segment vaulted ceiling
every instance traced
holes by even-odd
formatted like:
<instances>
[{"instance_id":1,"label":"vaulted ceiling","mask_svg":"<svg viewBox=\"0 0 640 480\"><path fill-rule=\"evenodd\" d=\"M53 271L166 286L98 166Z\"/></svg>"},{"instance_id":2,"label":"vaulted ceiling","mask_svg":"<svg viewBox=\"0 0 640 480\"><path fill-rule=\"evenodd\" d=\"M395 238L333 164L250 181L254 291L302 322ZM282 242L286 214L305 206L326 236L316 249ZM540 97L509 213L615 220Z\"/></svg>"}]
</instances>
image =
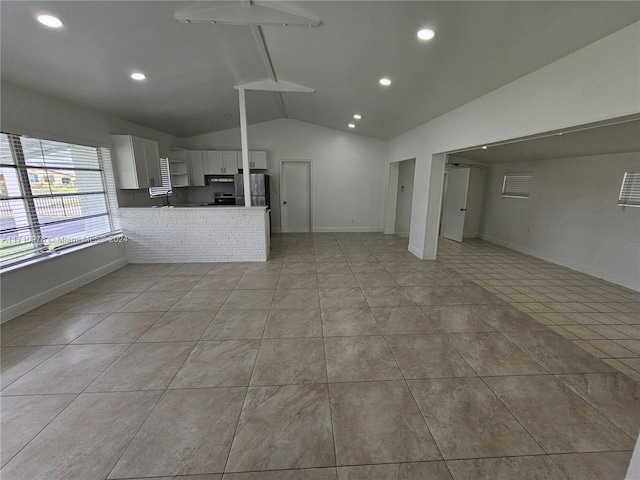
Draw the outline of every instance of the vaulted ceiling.
<instances>
[{"instance_id":1,"label":"vaulted ceiling","mask_svg":"<svg viewBox=\"0 0 640 480\"><path fill-rule=\"evenodd\" d=\"M515 80L640 19L640 4L634 1L494 2L299 1L261 3L323 20L319 28L271 26L262 27L263 39L278 79L316 89L313 94L283 94L283 104L273 92L247 92L249 124L285 117L345 130L350 122L357 124L354 132L386 140ZM252 30L247 26L179 23L174 16L177 10L199 2L143 1L1 1L1 80L92 108L181 137L232 128L239 126L238 99L234 86L269 78ZM38 13L51 13L61 18L65 26L60 30L47 29L34 20ZM424 27L435 30L436 37L426 42L417 40L416 32ZM137 83L128 76L134 71L144 72L148 79ZM393 83L383 88L377 81L386 75ZM362 120L353 121L354 113L362 114ZM232 2L209 2L219 6Z\"/></svg>"}]
</instances>

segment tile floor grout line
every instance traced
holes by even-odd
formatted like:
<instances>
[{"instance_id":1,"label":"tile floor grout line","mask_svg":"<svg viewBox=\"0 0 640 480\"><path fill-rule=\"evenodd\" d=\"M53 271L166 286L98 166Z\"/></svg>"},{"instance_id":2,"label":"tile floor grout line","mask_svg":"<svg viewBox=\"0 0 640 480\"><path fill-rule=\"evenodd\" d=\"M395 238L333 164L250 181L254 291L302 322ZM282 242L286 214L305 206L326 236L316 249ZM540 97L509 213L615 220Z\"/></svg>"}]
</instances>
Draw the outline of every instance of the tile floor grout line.
<instances>
[{"instance_id":1,"label":"tile floor grout line","mask_svg":"<svg viewBox=\"0 0 640 480\"><path fill-rule=\"evenodd\" d=\"M397 359L395 354L388 343L387 339L383 336L386 346L393 358L399 371L402 376L402 380L410 395L413 401L414 405L417 409L421 416L426 427L437 450L440 457L440 460L444 461L444 456L442 452L441 448L436 439L419 405L403 371ZM450 475L453 477L452 473L449 469L448 465L445 464ZM377 321L374 316L374 320Z\"/></svg>"},{"instance_id":2,"label":"tile floor grout line","mask_svg":"<svg viewBox=\"0 0 640 480\"><path fill-rule=\"evenodd\" d=\"M331 390L329 380L328 368L328 364L326 350L326 344L323 336L323 348L325 360L325 369L327 381L326 385L328 398L329 408L329 413L332 430L331 432L332 436L334 456L334 461L336 470L338 466L338 456L336 440L336 432L334 420L332 403L331 394Z\"/></svg>"},{"instance_id":3,"label":"tile floor grout line","mask_svg":"<svg viewBox=\"0 0 640 480\"><path fill-rule=\"evenodd\" d=\"M246 402L249 390L254 373L259 353L262 346L262 342L268 321L268 319L271 309L270 307L265 321L259 343L253 363L251 373L247 382L247 386L245 388L244 396L241 404L233 433L230 440L225 462L222 471L222 476L226 473L234 441L235 440ZM271 305L273 301L273 297L272 295ZM278 282L281 274L279 273ZM275 296L275 289L274 294Z\"/></svg>"},{"instance_id":4,"label":"tile floor grout line","mask_svg":"<svg viewBox=\"0 0 640 480\"><path fill-rule=\"evenodd\" d=\"M26 375L31 372L43 363L48 360L54 355L61 351L66 345L49 345L55 347L59 346L60 348L52 353L46 357L40 362L35 365L30 369L20 376L13 380L8 384L3 386L0 390L0 397L3 396L2 392L17 381ZM10 348L32 348L27 346L23 347L19 346L9 347ZM3 351L7 346L0 347ZM43 347L41 346L35 346L38 347Z\"/></svg>"},{"instance_id":5,"label":"tile floor grout line","mask_svg":"<svg viewBox=\"0 0 640 480\"><path fill-rule=\"evenodd\" d=\"M165 395L168 389L163 389L156 400L153 404L144 418L140 423L138 427L133 434L129 440L123 448L113 463L106 476L105 477L107 480L117 465L137 436L140 431L154 411L157 406Z\"/></svg>"},{"instance_id":6,"label":"tile floor grout line","mask_svg":"<svg viewBox=\"0 0 640 480\"><path fill-rule=\"evenodd\" d=\"M501 398L491 387L485 380L483 377L479 377L485 386L500 403L520 425L527 434L531 437L541 450L543 452L548 456L550 453L543 446L533 433L525 426L523 422L509 406L506 401Z\"/></svg>"},{"instance_id":7,"label":"tile floor grout line","mask_svg":"<svg viewBox=\"0 0 640 480\"><path fill-rule=\"evenodd\" d=\"M47 427L68 408L72 404L79 398L80 394L48 394L51 395L75 395L75 397L57 414L39 430L33 437L33 438L24 445L16 452L12 456L7 462L5 462L0 471L5 467L23 450L42 433L46 427ZM40 395L32 395L35 396L42 396Z\"/></svg>"}]
</instances>

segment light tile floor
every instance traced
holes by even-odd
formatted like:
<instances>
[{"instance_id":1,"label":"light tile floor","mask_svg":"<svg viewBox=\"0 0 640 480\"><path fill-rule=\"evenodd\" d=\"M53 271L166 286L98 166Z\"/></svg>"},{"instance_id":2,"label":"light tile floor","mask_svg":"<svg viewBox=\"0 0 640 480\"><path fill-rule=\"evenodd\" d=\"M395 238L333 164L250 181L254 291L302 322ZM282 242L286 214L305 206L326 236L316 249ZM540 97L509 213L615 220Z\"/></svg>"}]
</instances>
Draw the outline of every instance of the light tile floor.
<instances>
[{"instance_id":1,"label":"light tile floor","mask_svg":"<svg viewBox=\"0 0 640 480\"><path fill-rule=\"evenodd\" d=\"M273 235L271 261L265 263L129 265L2 326L2 479L70 479L311 480L348 479L445 480L520 479L623 480L640 425L638 378L640 294L485 242L441 242L439 261L422 261L408 253L406 240L380 233Z\"/></svg>"},{"instance_id":2,"label":"light tile floor","mask_svg":"<svg viewBox=\"0 0 640 480\"><path fill-rule=\"evenodd\" d=\"M458 243L444 239L440 242L438 255L444 263L470 280L482 286L519 310L525 313L635 380L640 382L640 293L623 287L480 240L472 240Z\"/></svg>"}]
</instances>

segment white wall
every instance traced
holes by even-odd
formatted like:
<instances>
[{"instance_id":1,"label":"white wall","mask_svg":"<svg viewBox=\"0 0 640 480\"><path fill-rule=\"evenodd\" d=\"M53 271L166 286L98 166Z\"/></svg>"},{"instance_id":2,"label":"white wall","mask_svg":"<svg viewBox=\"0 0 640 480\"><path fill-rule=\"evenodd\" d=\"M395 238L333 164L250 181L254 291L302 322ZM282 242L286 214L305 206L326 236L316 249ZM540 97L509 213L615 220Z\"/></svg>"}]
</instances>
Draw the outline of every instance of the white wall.
<instances>
[{"instance_id":1,"label":"white wall","mask_svg":"<svg viewBox=\"0 0 640 480\"><path fill-rule=\"evenodd\" d=\"M110 146L110 134L130 134L159 141L161 154L166 154L174 140L172 136L113 117L107 114L61 101L47 96L31 92L14 85L3 82L0 88L1 126L3 132L23 134L56 140L92 144L98 146ZM124 247L116 243L103 243L49 258L45 261L23 266L17 269L3 273L0 282L0 293L2 300L1 320L6 321L107 273L127 263ZM135 194L133 204L153 204L162 202L149 200L147 191L141 191ZM119 195L121 201L130 201L130 193L125 196Z\"/></svg>"},{"instance_id":2,"label":"white wall","mask_svg":"<svg viewBox=\"0 0 640 480\"><path fill-rule=\"evenodd\" d=\"M0 286L2 303L0 317L2 323L88 283L127 264L127 260L123 243L103 243L49 257L42 261L11 270L3 272L0 279Z\"/></svg>"},{"instance_id":3,"label":"white wall","mask_svg":"<svg viewBox=\"0 0 640 480\"><path fill-rule=\"evenodd\" d=\"M492 165L488 170L481 230L482 238L640 291L640 208L616 206L624 171L637 171L640 167L640 152L631 153ZM501 191L504 174L508 172L533 172L530 199L502 198Z\"/></svg>"},{"instance_id":4,"label":"white wall","mask_svg":"<svg viewBox=\"0 0 640 480\"><path fill-rule=\"evenodd\" d=\"M412 201L413 197L413 191L415 168L415 159L399 162L398 183L395 228L395 233L404 237L408 237L410 229Z\"/></svg>"},{"instance_id":5,"label":"white wall","mask_svg":"<svg viewBox=\"0 0 640 480\"><path fill-rule=\"evenodd\" d=\"M247 127L249 150L266 150L268 154L268 173L270 177L272 217L273 231L280 231L279 169L281 160L312 160L313 231L380 231L382 227L382 215L384 204L384 185L388 142L381 140L289 119L279 119ZM194 149L240 150L240 129L233 129L184 139L181 146Z\"/></svg>"},{"instance_id":6,"label":"white wall","mask_svg":"<svg viewBox=\"0 0 640 480\"><path fill-rule=\"evenodd\" d=\"M461 149L632 114L640 112L640 96L637 91L640 80L640 21L469 103L391 140L389 163L416 157L416 173L410 242L410 251L422 258L435 258L442 189L442 178L445 160L443 156L433 159L433 154Z\"/></svg>"}]
</instances>

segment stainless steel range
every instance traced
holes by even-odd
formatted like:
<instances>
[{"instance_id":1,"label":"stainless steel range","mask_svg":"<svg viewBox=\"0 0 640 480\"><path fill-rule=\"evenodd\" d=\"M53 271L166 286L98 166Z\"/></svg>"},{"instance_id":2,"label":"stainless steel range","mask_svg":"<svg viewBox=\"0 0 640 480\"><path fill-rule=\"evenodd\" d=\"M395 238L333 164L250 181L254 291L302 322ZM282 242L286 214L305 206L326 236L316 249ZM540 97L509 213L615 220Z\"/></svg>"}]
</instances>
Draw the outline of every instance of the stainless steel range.
<instances>
[{"instance_id":1,"label":"stainless steel range","mask_svg":"<svg viewBox=\"0 0 640 480\"><path fill-rule=\"evenodd\" d=\"M236 196L232 193L218 192L214 192L214 205L236 205Z\"/></svg>"}]
</instances>

